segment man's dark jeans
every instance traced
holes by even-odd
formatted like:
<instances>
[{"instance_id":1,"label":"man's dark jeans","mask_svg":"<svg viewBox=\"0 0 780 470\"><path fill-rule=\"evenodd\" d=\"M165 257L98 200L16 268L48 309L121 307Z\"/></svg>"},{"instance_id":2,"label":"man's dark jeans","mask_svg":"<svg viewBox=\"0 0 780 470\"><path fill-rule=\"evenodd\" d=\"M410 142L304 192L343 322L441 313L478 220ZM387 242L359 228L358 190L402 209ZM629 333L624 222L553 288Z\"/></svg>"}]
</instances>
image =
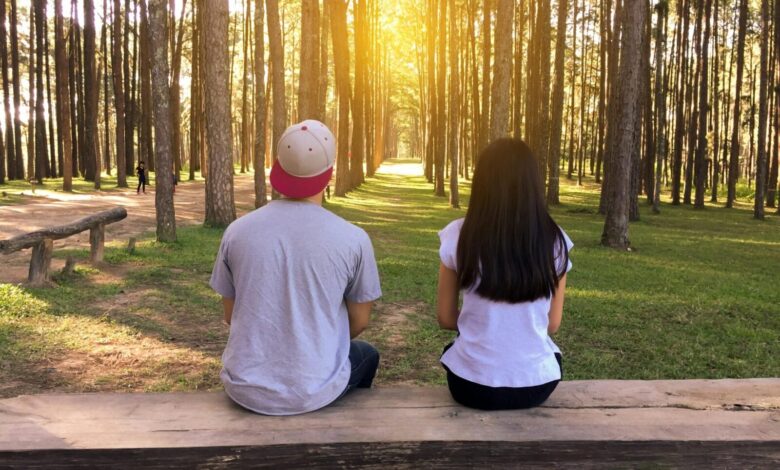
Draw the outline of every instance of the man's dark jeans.
<instances>
[{"instance_id":1,"label":"man's dark jeans","mask_svg":"<svg viewBox=\"0 0 780 470\"><path fill-rule=\"evenodd\" d=\"M349 381L345 389L342 393L339 398L343 397L351 390L355 388L370 388L374 379L379 362L379 354L376 348L369 343L359 340L351 340L350 345L349 358L351 365L351 373Z\"/></svg>"}]
</instances>

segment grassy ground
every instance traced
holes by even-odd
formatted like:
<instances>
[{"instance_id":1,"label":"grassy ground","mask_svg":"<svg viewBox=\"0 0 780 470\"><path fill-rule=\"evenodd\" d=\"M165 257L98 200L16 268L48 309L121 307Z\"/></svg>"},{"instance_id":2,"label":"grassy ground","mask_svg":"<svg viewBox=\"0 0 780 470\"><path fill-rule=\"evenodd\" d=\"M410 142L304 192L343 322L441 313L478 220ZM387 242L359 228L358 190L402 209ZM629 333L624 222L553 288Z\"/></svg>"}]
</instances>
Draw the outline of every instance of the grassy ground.
<instances>
[{"instance_id":1,"label":"grassy ground","mask_svg":"<svg viewBox=\"0 0 780 470\"><path fill-rule=\"evenodd\" d=\"M564 182L561 205L552 214L574 241L563 325L556 339L565 354L566 378L703 378L780 376L780 296L776 271L780 263L780 217L773 214L765 222L753 221L748 205L729 210L713 206L701 211L664 204L659 216L642 207L642 220L631 225L632 253L603 249L598 243L603 223L595 211L599 197L593 186L578 187ZM227 333L220 321L218 298L206 285L222 231L191 226L179 230L179 242L165 246L146 238L131 255L118 245L108 246L105 267L79 267L73 276L57 278L59 288L34 290L0 283L0 395L47 390L184 390L218 388L219 356ZM444 383L437 356L452 335L437 329L433 312L438 262L438 230L466 211L449 208L446 200L433 197L429 186L421 177L381 174L347 197L331 200L326 207L365 228L373 239L385 294L365 338L378 344L383 355L379 383ZM55 252L55 256L89 257L85 251Z\"/></svg>"}]
</instances>

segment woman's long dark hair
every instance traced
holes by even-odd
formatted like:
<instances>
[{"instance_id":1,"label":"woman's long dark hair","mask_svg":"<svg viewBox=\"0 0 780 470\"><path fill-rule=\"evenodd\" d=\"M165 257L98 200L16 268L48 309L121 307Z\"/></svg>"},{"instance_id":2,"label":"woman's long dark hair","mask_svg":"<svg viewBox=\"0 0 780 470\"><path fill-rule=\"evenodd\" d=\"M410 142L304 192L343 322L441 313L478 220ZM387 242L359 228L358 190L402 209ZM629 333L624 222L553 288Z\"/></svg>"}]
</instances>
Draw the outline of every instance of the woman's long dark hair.
<instances>
[{"instance_id":1,"label":"woman's long dark hair","mask_svg":"<svg viewBox=\"0 0 780 470\"><path fill-rule=\"evenodd\" d=\"M468 289L477 284L476 293L491 300L515 303L550 297L554 292L560 278L564 275L568 259L568 251L561 230L548 213L544 197L544 189L536 159L527 145L520 139L503 138L490 143L480 154L473 178L470 202L460 234L457 250L458 277L461 288ZM556 267L555 252L563 256Z\"/></svg>"}]
</instances>

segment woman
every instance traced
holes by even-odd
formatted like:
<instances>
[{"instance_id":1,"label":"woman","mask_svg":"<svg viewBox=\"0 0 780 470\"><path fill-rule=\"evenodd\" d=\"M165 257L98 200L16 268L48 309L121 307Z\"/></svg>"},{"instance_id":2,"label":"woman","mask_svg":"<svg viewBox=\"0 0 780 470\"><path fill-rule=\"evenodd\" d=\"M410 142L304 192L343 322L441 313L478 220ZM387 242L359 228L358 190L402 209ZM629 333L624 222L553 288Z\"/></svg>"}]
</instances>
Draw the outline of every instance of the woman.
<instances>
[{"instance_id":1,"label":"woman","mask_svg":"<svg viewBox=\"0 0 780 470\"><path fill-rule=\"evenodd\" d=\"M437 314L440 327L458 331L458 337L445 348L441 361L447 372L448 385L454 399L465 406L486 410L527 408L540 405L549 397L562 377L561 353L550 337L560 327L567 273L571 266L568 255L573 243L547 212L538 163L525 143L518 139L503 138L493 142L480 154L473 181L469 207L465 218L453 221L439 233L441 240ZM464 293L462 309L457 310L460 290Z\"/></svg>"}]
</instances>

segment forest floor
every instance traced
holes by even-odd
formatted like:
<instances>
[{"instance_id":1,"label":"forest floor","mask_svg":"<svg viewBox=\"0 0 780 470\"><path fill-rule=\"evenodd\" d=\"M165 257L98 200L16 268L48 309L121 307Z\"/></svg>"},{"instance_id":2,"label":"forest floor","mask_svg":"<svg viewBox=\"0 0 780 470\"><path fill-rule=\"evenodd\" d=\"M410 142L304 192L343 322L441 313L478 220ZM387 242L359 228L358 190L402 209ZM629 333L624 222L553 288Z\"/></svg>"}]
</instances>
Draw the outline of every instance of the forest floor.
<instances>
[{"instance_id":1,"label":"forest floor","mask_svg":"<svg viewBox=\"0 0 780 470\"><path fill-rule=\"evenodd\" d=\"M126 200L130 217L108 230L105 264L89 266L86 235L54 248L58 267L69 254L79 261L74 275L55 275L55 288L35 289L19 284L24 278L29 253L3 257L0 272L0 397L49 391L163 391L219 388L219 358L227 336L217 296L207 284L222 230L201 227L203 182L181 183L176 194L179 242L165 245L154 241L154 195L138 196L129 192L81 193L76 200L57 201L10 194L0 200L0 238L77 217ZM596 212L599 196L593 183L580 187L564 180L560 205L552 214L574 241L563 325L555 339L564 352L566 379L602 378L627 379L753 377L780 376L780 295L776 268L780 265L780 218L773 213L763 222L753 220L747 202L730 211L713 205L701 211L664 204L656 216L642 203L642 220L631 225L632 252L617 252L598 245L604 220ZM450 209L447 199L434 197L415 162L399 161L385 163L378 174L345 198L333 198L325 206L367 230L372 238L385 292L363 337L377 344L383 357L377 383L444 383L437 356L453 335L437 328L434 309L438 263L438 231L450 221L464 215L465 209ZM252 209L252 177L244 175L235 177L239 214ZM140 237L134 254L126 252L127 237ZM463 203L467 202L468 187L461 185Z\"/></svg>"}]
</instances>

